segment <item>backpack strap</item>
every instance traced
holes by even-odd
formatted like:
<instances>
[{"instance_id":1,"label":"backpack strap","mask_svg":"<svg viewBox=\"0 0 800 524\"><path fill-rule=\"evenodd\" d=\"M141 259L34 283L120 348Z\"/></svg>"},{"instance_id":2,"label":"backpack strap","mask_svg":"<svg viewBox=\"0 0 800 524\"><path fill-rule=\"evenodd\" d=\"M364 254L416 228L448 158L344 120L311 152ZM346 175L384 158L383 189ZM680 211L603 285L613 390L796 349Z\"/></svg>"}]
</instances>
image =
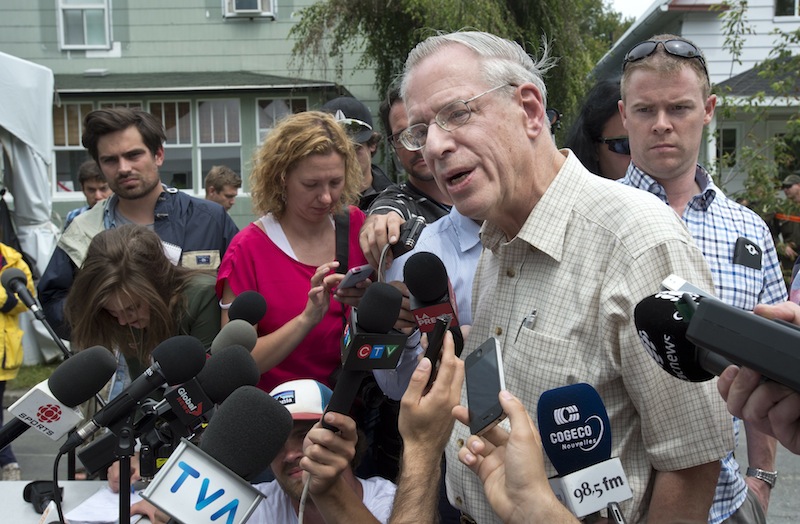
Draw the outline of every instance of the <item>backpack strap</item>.
<instances>
[{"instance_id":1,"label":"backpack strap","mask_svg":"<svg viewBox=\"0 0 800 524\"><path fill-rule=\"evenodd\" d=\"M334 216L336 240L336 260L340 262L336 272L344 275L348 269L349 245L349 237L350 215L348 208L339 213Z\"/></svg>"}]
</instances>

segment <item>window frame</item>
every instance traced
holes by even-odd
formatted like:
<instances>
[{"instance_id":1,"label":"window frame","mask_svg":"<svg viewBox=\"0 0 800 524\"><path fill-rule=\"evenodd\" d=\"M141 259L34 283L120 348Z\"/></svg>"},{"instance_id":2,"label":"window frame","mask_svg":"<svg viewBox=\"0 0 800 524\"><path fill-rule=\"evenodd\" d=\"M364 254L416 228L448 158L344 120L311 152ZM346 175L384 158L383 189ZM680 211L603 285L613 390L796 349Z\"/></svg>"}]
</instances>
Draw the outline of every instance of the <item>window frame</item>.
<instances>
[{"instance_id":1,"label":"window frame","mask_svg":"<svg viewBox=\"0 0 800 524\"><path fill-rule=\"evenodd\" d=\"M93 3L66 3L66 0L57 0L56 8L59 49L68 51L75 50L106 50L111 49L112 38L111 31L111 0L100 0L103 4ZM105 42L102 44L68 44L66 41L67 34L64 25L64 16L66 11L85 11L88 10L103 10L103 26L105 34ZM88 34L85 16L83 19L84 26L83 31L84 42L86 42Z\"/></svg>"}]
</instances>

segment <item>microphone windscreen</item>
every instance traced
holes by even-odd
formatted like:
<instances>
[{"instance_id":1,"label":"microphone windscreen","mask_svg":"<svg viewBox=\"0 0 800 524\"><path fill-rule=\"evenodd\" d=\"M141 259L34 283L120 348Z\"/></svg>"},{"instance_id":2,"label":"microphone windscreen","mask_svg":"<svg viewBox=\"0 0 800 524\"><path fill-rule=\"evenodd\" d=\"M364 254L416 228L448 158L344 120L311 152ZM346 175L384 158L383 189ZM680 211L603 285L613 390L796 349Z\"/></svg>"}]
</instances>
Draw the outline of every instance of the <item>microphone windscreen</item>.
<instances>
[{"instance_id":1,"label":"microphone windscreen","mask_svg":"<svg viewBox=\"0 0 800 524\"><path fill-rule=\"evenodd\" d=\"M245 385L255 386L261 377L257 366L249 351L241 345L234 345L222 349L216 352L207 360L204 368L196 377L206 395L216 404L220 404L227 399L230 394L238 388Z\"/></svg>"},{"instance_id":2,"label":"microphone windscreen","mask_svg":"<svg viewBox=\"0 0 800 524\"><path fill-rule=\"evenodd\" d=\"M27 277L23 271L18 268L14 267L10 267L3 271L0 277L0 282L5 289L9 289L8 288L10 284L13 280L20 280L27 285Z\"/></svg>"},{"instance_id":3,"label":"microphone windscreen","mask_svg":"<svg viewBox=\"0 0 800 524\"><path fill-rule=\"evenodd\" d=\"M233 320L239 319L245 321L252 325L257 324L265 315L267 308L267 304L263 296L255 290L248 290L236 296L228 311L228 319Z\"/></svg>"},{"instance_id":4,"label":"microphone windscreen","mask_svg":"<svg viewBox=\"0 0 800 524\"><path fill-rule=\"evenodd\" d=\"M168 385L176 385L188 381L196 376L204 367L206 360L206 352L201 341L195 337L184 335L177 335L164 341L154 348L152 355L153 360L159 364L160 370Z\"/></svg>"},{"instance_id":5,"label":"microphone windscreen","mask_svg":"<svg viewBox=\"0 0 800 524\"><path fill-rule=\"evenodd\" d=\"M241 345L250 351L255 347L258 337L257 333L253 325L245 320L239 319L235 319L227 323L220 331L214 339L209 350L212 354L220 349L235 345Z\"/></svg>"},{"instance_id":6,"label":"microphone windscreen","mask_svg":"<svg viewBox=\"0 0 800 524\"><path fill-rule=\"evenodd\" d=\"M611 457L612 440L608 415L602 400L597 392L590 384L578 383L546 391L540 397L537 408L538 426L545 452L559 475L563 476L606 460Z\"/></svg>"},{"instance_id":7,"label":"microphone windscreen","mask_svg":"<svg viewBox=\"0 0 800 524\"><path fill-rule=\"evenodd\" d=\"M116 360L110 350L100 346L94 346L78 352L60 364L53 372L48 380L48 387L55 398L64 405L71 407L75 407L87 401L103 388L116 371Z\"/></svg>"},{"instance_id":8,"label":"microphone windscreen","mask_svg":"<svg viewBox=\"0 0 800 524\"><path fill-rule=\"evenodd\" d=\"M715 376L703 369L697 361L697 347L685 337L689 324L675 307L684 292L663 291L639 301L634 310L634 320L640 338L646 351L660 367L673 376L684 381L700 382L709 380ZM692 295L697 302L699 297Z\"/></svg>"},{"instance_id":9,"label":"microphone windscreen","mask_svg":"<svg viewBox=\"0 0 800 524\"><path fill-rule=\"evenodd\" d=\"M445 267L441 259L432 253L426 252L418 252L409 257L404 267L404 282L409 292L418 300L425 303L430 303L439 301L448 294L448 275Z\"/></svg>"},{"instance_id":10,"label":"microphone windscreen","mask_svg":"<svg viewBox=\"0 0 800 524\"><path fill-rule=\"evenodd\" d=\"M248 481L254 478L265 470L284 445L292 428L292 419L289 411L269 394L253 386L242 386L236 390L219 407L203 433L200 448L231 471Z\"/></svg>"},{"instance_id":11,"label":"microphone windscreen","mask_svg":"<svg viewBox=\"0 0 800 524\"><path fill-rule=\"evenodd\" d=\"M402 303L402 293L396 288L387 283L375 282L368 287L360 301L357 310L357 325L363 332L384 334L389 332L398 319Z\"/></svg>"}]
</instances>

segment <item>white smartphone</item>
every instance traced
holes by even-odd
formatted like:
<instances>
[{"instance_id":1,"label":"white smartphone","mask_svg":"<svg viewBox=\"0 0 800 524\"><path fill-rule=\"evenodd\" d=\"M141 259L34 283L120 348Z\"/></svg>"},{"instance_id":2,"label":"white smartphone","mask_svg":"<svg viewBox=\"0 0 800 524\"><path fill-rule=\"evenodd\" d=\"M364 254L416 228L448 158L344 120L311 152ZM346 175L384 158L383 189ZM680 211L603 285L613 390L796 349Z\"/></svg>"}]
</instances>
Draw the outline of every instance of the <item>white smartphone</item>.
<instances>
[{"instance_id":1,"label":"white smartphone","mask_svg":"<svg viewBox=\"0 0 800 524\"><path fill-rule=\"evenodd\" d=\"M669 291L689 292L705 298L714 298L709 294L698 287L688 282L684 279L674 274L671 274L663 280L661 284L662 290Z\"/></svg>"},{"instance_id":2,"label":"white smartphone","mask_svg":"<svg viewBox=\"0 0 800 524\"><path fill-rule=\"evenodd\" d=\"M506 417L498 398L499 392L505 388L504 374L499 342L495 337L490 337L465 359L465 370L470 432L476 435L481 435L493 427Z\"/></svg>"},{"instance_id":3,"label":"white smartphone","mask_svg":"<svg viewBox=\"0 0 800 524\"><path fill-rule=\"evenodd\" d=\"M374 270L369 264L365 264L365 265L354 267L348 270L343 279L338 285L337 287L342 289L355 286L356 284L365 280L371 276Z\"/></svg>"}]
</instances>

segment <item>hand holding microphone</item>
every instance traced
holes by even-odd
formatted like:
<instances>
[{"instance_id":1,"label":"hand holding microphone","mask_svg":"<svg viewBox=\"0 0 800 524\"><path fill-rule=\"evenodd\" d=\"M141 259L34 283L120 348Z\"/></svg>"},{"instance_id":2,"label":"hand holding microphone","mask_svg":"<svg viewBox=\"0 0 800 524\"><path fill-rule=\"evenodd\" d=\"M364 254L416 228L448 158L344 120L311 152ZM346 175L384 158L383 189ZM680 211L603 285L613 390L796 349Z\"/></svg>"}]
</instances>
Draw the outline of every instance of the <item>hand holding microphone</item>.
<instances>
[{"instance_id":1,"label":"hand holding microphone","mask_svg":"<svg viewBox=\"0 0 800 524\"><path fill-rule=\"evenodd\" d=\"M790 388L772 381L764 381L761 374L749 368L728 367L720 376L717 386L722 397L726 400L728 409L732 414L748 422L760 431L773 436L792 453L800 454L800 393ZM753 312L769 319L779 319L800 326L800 306L790 301L775 305L758 304Z\"/></svg>"}]
</instances>

